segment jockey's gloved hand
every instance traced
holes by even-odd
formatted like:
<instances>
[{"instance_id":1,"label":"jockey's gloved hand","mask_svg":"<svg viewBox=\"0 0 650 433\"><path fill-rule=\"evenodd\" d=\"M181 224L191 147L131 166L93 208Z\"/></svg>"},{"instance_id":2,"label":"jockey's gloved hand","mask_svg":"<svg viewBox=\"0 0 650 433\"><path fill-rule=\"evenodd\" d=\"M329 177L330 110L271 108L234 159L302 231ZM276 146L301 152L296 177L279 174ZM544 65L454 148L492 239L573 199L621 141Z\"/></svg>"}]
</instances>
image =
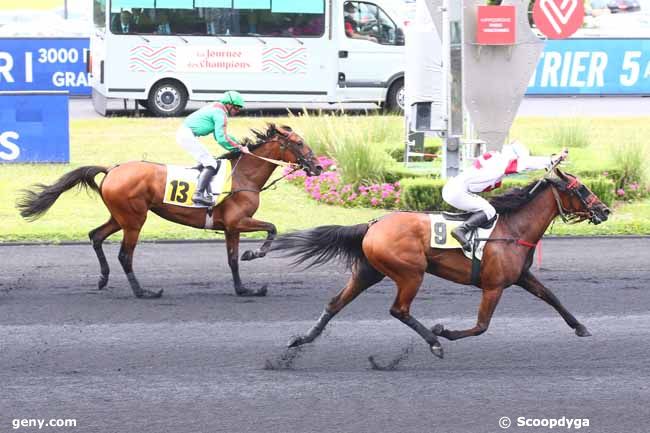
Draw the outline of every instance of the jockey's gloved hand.
<instances>
[{"instance_id":1,"label":"jockey's gloved hand","mask_svg":"<svg viewBox=\"0 0 650 433\"><path fill-rule=\"evenodd\" d=\"M552 155L551 159L553 165L557 165L558 163L567 159L568 155L568 149L565 147L560 153L556 155Z\"/></svg>"},{"instance_id":2,"label":"jockey's gloved hand","mask_svg":"<svg viewBox=\"0 0 650 433\"><path fill-rule=\"evenodd\" d=\"M247 146L239 146L238 149L241 152L246 154L250 154L250 151Z\"/></svg>"}]
</instances>

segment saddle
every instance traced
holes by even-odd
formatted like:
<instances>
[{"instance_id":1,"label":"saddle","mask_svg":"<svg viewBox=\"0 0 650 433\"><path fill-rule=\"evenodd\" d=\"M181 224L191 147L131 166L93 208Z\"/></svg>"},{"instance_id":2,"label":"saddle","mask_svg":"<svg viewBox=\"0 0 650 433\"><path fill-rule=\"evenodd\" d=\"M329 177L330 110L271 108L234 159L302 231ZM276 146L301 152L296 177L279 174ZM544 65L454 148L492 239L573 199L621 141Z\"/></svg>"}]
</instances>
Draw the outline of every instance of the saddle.
<instances>
[{"instance_id":1,"label":"saddle","mask_svg":"<svg viewBox=\"0 0 650 433\"><path fill-rule=\"evenodd\" d=\"M164 203L185 207L202 208L207 208L208 206L193 203L192 198L197 186L197 180L203 166L199 165L194 167L186 167L174 165L166 165L167 169L167 174L165 188ZM218 171L213 177L207 190L212 194L215 200L213 206L217 205L224 200L232 188L231 161L224 159L218 159Z\"/></svg>"},{"instance_id":2,"label":"saddle","mask_svg":"<svg viewBox=\"0 0 650 433\"><path fill-rule=\"evenodd\" d=\"M464 221L468 219L474 213L470 212L465 212L457 213L442 211L442 215L446 220L453 221ZM496 215L484 224L479 227L483 229L488 229L492 228L493 224L497 219Z\"/></svg>"},{"instance_id":3,"label":"saddle","mask_svg":"<svg viewBox=\"0 0 650 433\"><path fill-rule=\"evenodd\" d=\"M428 213L431 224L431 239L430 244L431 248L446 249L453 249L458 248L462 250L462 246L451 236L451 231L462 223L472 213L452 213L445 212L441 213ZM499 217L495 216L482 227L469 233L468 238L471 242L473 250L475 244L472 239L485 239L489 238ZM463 253L470 259L476 256L480 261L486 241L480 241L475 251L466 252L463 249Z\"/></svg>"}]
</instances>

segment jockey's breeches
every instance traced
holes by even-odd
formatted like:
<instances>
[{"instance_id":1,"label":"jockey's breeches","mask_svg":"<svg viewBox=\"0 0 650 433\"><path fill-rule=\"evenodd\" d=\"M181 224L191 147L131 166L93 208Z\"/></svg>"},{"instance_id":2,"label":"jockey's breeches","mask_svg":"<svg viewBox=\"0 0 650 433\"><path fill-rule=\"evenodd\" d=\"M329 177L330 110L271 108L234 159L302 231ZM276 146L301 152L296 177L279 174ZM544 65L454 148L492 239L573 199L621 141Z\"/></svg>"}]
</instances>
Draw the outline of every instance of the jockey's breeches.
<instances>
[{"instance_id":1,"label":"jockey's breeches","mask_svg":"<svg viewBox=\"0 0 650 433\"><path fill-rule=\"evenodd\" d=\"M442 189L442 196L445 201L451 205L463 211L473 212L483 211L489 220L497 214L495 208L485 199L476 194L470 192L468 186L462 177L457 177L449 180Z\"/></svg>"},{"instance_id":2,"label":"jockey's breeches","mask_svg":"<svg viewBox=\"0 0 650 433\"><path fill-rule=\"evenodd\" d=\"M207 167L217 168L217 163L214 157L210 153L203 143L195 136L191 129L185 126L181 126L177 131L176 138L178 144L189 153L190 153L195 160L204 166Z\"/></svg>"}]
</instances>

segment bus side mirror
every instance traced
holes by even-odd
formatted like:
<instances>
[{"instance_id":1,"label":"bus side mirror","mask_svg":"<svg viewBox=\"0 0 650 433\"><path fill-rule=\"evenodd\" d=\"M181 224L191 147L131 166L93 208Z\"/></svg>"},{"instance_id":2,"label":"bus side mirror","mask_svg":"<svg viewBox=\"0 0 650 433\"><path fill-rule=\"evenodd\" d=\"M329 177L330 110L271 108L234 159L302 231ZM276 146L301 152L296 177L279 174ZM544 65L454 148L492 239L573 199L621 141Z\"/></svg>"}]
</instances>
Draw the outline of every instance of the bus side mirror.
<instances>
[{"instance_id":1,"label":"bus side mirror","mask_svg":"<svg viewBox=\"0 0 650 433\"><path fill-rule=\"evenodd\" d=\"M404 33L402 29L401 28L397 28L396 31L396 37L395 44L399 46L403 46L405 43Z\"/></svg>"}]
</instances>

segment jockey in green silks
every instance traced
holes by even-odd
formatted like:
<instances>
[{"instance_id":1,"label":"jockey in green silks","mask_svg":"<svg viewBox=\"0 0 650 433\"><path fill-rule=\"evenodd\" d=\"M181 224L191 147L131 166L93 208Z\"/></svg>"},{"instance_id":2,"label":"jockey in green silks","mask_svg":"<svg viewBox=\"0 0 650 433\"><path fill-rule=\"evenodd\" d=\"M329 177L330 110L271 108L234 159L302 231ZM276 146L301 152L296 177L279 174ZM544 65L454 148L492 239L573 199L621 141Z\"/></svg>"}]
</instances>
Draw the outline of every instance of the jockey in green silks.
<instances>
[{"instance_id":1,"label":"jockey in green silks","mask_svg":"<svg viewBox=\"0 0 650 433\"><path fill-rule=\"evenodd\" d=\"M242 145L233 137L228 134L227 129L228 118L238 114L245 104L242 95L236 91L227 91L219 101L207 105L196 111L187 117L177 132L176 138L179 145L190 153L203 167L197 182L197 187L193 197L193 203L209 206L213 204L212 196L206 192L213 176L217 173L217 162L198 137L212 134L219 145L228 151L239 151L243 153L250 153L247 147Z\"/></svg>"}]
</instances>

